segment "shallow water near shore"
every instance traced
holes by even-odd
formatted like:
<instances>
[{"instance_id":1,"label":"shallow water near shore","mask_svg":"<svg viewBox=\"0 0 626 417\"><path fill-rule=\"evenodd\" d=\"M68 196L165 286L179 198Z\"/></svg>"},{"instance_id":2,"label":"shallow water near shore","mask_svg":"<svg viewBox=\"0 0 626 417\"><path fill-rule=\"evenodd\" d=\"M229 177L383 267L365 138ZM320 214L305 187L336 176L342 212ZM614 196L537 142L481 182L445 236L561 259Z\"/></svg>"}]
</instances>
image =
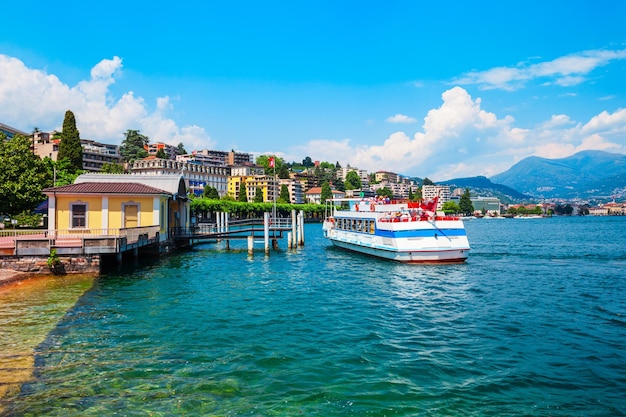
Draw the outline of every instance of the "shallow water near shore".
<instances>
[{"instance_id":1,"label":"shallow water near shore","mask_svg":"<svg viewBox=\"0 0 626 417\"><path fill-rule=\"evenodd\" d=\"M0 317L7 317L19 303L21 321L38 323L41 317L53 318L36 330L18 321L2 320L1 346L23 347L24 356L34 357L33 375L5 403L5 416L99 416L103 415L274 416L422 416L457 415L626 416L626 284L626 257L625 218L588 218L476 220L465 223L472 250L465 265L405 265L366 257L336 249L322 238L321 224L306 225L306 246L293 251L282 249L266 257L261 249L249 258L244 242L232 242L230 252L221 244L204 244L189 251L108 272L95 281L48 289L46 299L31 303L29 295L8 304L0 302ZM0 301L7 294L0 287Z\"/></svg>"}]
</instances>

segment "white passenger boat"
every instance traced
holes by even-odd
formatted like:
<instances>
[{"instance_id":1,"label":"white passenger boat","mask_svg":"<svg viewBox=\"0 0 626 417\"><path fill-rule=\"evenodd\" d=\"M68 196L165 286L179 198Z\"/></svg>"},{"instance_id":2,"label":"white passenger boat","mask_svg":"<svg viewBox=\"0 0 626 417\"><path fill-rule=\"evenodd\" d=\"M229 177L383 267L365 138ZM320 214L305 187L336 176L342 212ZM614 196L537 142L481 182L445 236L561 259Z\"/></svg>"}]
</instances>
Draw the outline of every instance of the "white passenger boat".
<instances>
[{"instance_id":1,"label":"white passenger boat","mask_svg":"<svg viewBox=\"0 0 626 417\"><path fill-rule=\"evenodd\" d=\"M414 263L452 263L465 261L469 254L470 248L463 222L457 217L452 217L436 212L436 200L428 203L367 201L360 199L344 199L327 199L327 212L323 227L324 234L335 246L370 255L401 262Z\"/></svg>"}]
</instances>

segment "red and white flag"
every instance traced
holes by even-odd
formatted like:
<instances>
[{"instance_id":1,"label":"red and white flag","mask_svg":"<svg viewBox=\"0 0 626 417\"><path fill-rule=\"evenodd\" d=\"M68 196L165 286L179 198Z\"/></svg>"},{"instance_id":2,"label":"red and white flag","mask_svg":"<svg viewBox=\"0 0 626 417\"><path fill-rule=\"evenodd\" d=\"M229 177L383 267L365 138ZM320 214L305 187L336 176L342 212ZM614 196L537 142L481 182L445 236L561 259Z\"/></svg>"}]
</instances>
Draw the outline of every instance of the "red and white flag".
<instances>
[{"instance_id":1,"label":"red and white flag","mask_svg":"<svg viewBox=\"0 0 626 417\"><path fill-rule=\"evenodd\" d=\"M275 162L274 157L270 157L269 160L269 167L270 167L274 168L275 164Z\"/></svg>"}]
</instances>

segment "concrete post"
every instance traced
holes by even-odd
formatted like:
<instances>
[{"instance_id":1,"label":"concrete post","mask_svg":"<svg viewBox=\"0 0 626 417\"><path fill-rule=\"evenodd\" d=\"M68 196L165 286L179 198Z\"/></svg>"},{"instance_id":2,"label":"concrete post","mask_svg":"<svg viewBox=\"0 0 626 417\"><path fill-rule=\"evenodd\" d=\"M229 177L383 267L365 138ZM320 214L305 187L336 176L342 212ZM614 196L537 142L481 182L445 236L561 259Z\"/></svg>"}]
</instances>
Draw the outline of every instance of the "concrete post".
<instances>
[{"instance_id":1,"label":"concrete post","mask_svg":"<svg viewBox=\"0 0 626 417\"><path fill-rule=\"evenodd\" d=\"M265 212L264 215L264 246L265 254L269 256L269 247L270 249L269 242L269 212Z\"/></svg>"},{"instance_id":2,"label":"concrete post","mask_svg":"<svg viewBox=\"0 0 626 417\"><path fill-rule=\"evenodd\" d=\"M304 246L304 211L300 209L299 216L300 219L299 224L299 240L298 242L299 246Z\"/></svg>"},{"instance_id":3,"label":"concrete post","mask_svg":"<svg viewBox=\"0 0 626 417\"><path fill-rule=\"evenodd\" d=\"M291 218L292 216L292 232L290 237L288 237L289 241L289 247L293 247L295 248L297 247L296 238L297 233L296 232L297 228L296 226L297 222L296 215L296 210L292 208Z\"/></svg>"},{"instance_id":4,"label":"concrete post","mask_svg":"<svg viewBox=\"0 0 626 417\"><path fill-rule=\"evenodd\" d=\"M254 237L251 235L247 237L248 249L248 254L249 256L253 256L254 254Z\"/></svg>"}]
</instances>

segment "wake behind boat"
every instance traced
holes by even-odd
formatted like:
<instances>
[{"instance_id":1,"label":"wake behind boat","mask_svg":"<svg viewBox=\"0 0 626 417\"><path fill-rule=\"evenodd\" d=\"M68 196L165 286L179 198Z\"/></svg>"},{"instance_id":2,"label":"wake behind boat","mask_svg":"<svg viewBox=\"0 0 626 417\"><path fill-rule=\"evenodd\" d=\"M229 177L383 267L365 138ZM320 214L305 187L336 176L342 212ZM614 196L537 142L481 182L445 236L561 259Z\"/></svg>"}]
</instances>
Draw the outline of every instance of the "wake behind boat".
<instances>
[{"instance_id":1,"label":"wake behind boat","mask_svg":"<svg viewBox=\"0 0 626 417\"><path fill-rule=\"evenodd\" d=\"M452 217L436 212L436 199L428 203L367 201L360 199L327 199L327 215L323 225L324 236L336 246L346 249L395 261L411 263L446 263L463 262L468 258L470 248L463 222L457 217Z\"/></svg>"}]
</instances>

